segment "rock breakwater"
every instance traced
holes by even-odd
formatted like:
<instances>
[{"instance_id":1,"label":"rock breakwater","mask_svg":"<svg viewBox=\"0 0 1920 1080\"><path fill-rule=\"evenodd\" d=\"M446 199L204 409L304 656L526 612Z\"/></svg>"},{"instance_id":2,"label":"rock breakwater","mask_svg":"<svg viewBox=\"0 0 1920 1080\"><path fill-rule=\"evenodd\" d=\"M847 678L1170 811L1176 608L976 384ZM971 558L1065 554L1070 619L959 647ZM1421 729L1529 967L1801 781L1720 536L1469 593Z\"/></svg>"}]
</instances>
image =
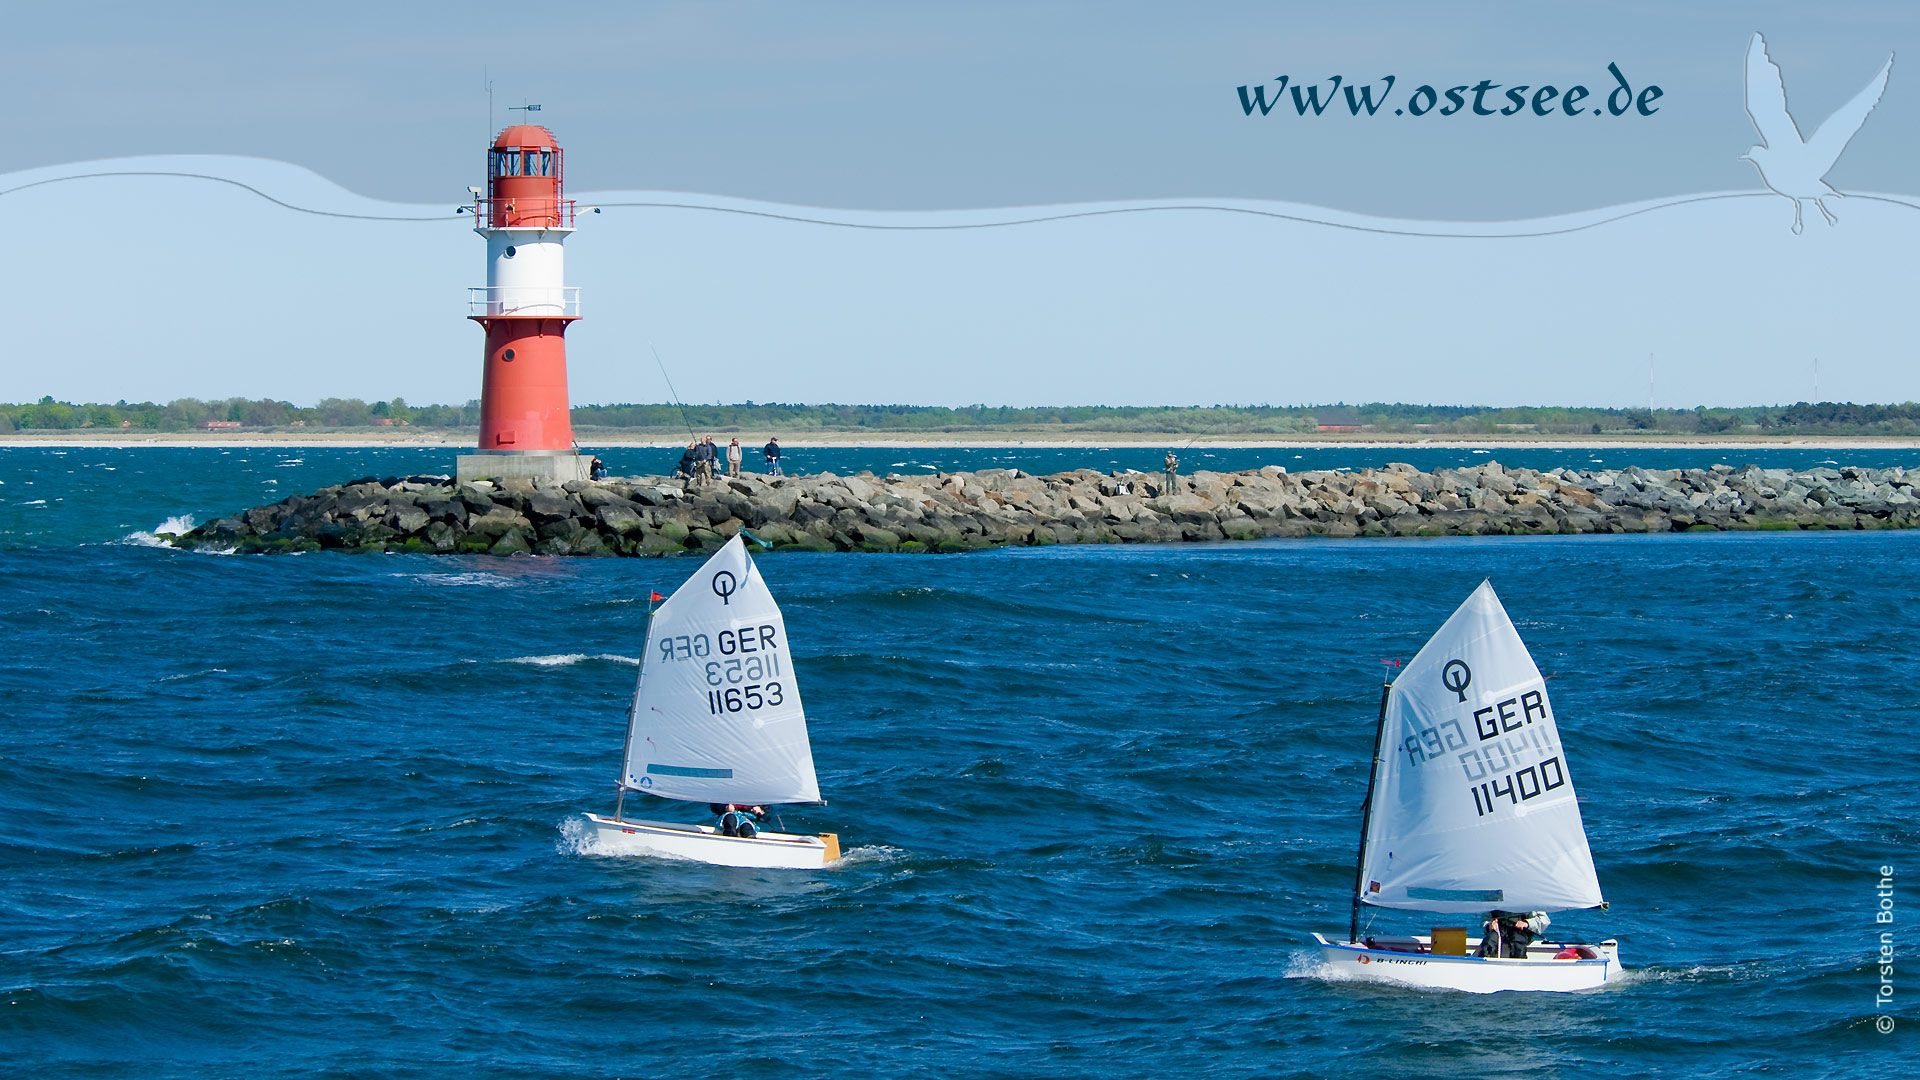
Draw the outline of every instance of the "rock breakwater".
<instances>
[{"instance_id":1,"label":"rock breakwater","mask_svg":"<svg viewBox=\"0 0 1920 1080\"><path fill-rule=\"evenodd\" d=\"M662 477L635 477L547 486L514 480L456 485L446 477L366 478L218 519L171 539L177 547L251 552L321 551L650 556L709 550L741 530L773 549L893 552L955 552L1009 545L1207 541L1273 538L1615 533L1702 530L1910 528L1920 524L1920 469L1828 468L1793 471L1719 465L1703 470L1524 470L1489 464L1424 472L1400 463L1362 471L1289 473L1278 467L1235 473L1195 472L1168 486L1159 474L1078 471L1038 477L1014 470L922 475L743 476L700 484Z\"/></svg>"}]
</instances>

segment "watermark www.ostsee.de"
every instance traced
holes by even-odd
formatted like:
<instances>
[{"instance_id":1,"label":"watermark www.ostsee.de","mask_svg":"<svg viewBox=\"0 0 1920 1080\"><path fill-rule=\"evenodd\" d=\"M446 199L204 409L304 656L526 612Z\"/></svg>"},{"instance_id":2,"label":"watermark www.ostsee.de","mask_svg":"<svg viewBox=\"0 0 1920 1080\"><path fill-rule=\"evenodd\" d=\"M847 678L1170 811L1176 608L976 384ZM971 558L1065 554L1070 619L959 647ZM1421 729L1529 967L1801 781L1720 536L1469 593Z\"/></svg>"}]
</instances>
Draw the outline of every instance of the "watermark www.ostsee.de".
<instances>
[{"instance_id":1,"label":"watermark www.ostsee.de","mask_svg":"<svg viewBox=\"0 0 1920 1080\"><path fill-rule=\"evenodd\" d=\"M1603 99L1584 85L1531 87L1525 84L1506 86L1488 79L1456 85L1442 93L1432 84L1419 84L1391 114L1395 116L1453 115L1498 116L1532 115L1537 117L1591 115L1651 117L1660 111L1655 102L1665 94L1659 85L1646 85L1636 89L1615 62L1605 67L1614 85ZM1277 75L1271 100L1265 83L1238 86L1237 96L1244 115L1285 114L1289 96L1294 113L1301 117L1340 114L1339 103L1343 95L1348 115L1376 116L1387 103L1399 78L1384 74L1379 82L1352 82L1342 87L1345 76L1331 75L1324 89L1319 82L1295 82L1290 74Z\"/></svg>"},{"instance_id":2,"label":"watermark www.ostsee.de","mask_svg":"<svg viewBox=\"0 0 1920 1080\"><path fill-rule=\"evenodd\" d=\"M1882 1033L1890 1033L1896 1024L1890 1013L1894 990L1893 984L1895 935L1891 929L1884 929L1894 923L1894 868L1890 865L1882 865L1879 869L1880 876L1876 887L1875 922L1879 927L1876 961L1877 979L1875 995L1876 1029Z\"/></svg>"}]
</instances>

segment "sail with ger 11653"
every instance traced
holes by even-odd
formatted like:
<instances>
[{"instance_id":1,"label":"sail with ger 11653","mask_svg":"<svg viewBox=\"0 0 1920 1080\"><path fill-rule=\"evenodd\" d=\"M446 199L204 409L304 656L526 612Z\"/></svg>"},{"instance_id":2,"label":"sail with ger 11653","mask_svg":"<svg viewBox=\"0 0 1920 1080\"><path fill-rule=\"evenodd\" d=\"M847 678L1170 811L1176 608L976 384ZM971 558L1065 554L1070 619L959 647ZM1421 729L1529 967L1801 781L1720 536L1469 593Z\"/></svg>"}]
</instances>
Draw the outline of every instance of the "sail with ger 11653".
<instances>
[{"instance_id":1,"label":"sail with ger 11653","mask_svg":"<svg viewBox=\"0 0 1920 1080\"><path fill-rule=\"evenodd\" d=\"M720 549L652 614L631 715L622 780L624 788L676 800L726 804L820 803L821 799L782 614L738 535Z\"/></svg>"}]
</instances>

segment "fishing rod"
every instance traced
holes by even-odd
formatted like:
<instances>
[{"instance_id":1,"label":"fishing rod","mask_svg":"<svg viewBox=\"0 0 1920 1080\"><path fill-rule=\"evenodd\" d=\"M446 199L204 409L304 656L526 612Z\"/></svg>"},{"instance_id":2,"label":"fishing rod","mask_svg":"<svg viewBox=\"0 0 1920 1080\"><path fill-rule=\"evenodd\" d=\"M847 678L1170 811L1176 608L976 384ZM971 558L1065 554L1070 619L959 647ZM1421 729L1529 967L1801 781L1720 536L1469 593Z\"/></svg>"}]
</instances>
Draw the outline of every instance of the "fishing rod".
<instances>
[{"instance_id":1,"label":"fishing rod","mask_svg":"<svg viewBox=\"0 0 1920 1080\"><path fill-rule=\"evenodd\" d=\"M650 343L649 347L654 356L665 381L669 388L670 395L682 414L683 422L687 428L690 438L697 441L697 437L691 424L686 408L677 395L657 348Z\"/></svg>"}]
</instances>

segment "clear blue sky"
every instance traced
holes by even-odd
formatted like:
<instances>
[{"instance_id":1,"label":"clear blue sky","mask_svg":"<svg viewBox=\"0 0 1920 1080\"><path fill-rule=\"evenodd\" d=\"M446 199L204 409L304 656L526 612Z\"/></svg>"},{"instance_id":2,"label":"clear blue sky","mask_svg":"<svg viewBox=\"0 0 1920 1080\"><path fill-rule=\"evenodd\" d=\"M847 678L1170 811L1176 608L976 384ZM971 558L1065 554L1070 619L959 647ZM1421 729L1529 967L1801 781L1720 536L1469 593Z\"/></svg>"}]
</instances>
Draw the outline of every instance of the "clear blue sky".
<instances>
[{"instance_id":1,"label":"clear blue sky","mask_svg":"<svg viewBox=\"0 0 1920 1080\"><path fill-rule=\"evenodd\" d=\"M445 215L481 177L484 147L514 102L534 101L566 147L574 192L754 208L826 207L843 220L932 221L931 211L1157 199L1230 201L1325 220L1421 231L1423 221L1587 223L1597 208L1716 192L1760 192L1741 80L1748 39L1763 31L1806 134L1900 52L1884 97L1827 178L1840 191L1920 196L1920 7L1888 5L1301 5L727 3L375 5L289 7L40 6L11 12L12 55L0 77L14 126L0 204L17 222L0 289L24 320L0 373L0 399L350 396L460 402L478 396L480 341L462 302L484 275L483 246L459 221L367 224L293 214L231 187L172 179L94 179L3 191L113 158L246 180L299 206L373 215ZM1415 401L1499 404L1645 404L1654 353L1659 405L1779 403L1810 396L1816 356L1823 396L1866 401L1920 398L1904 284L1920 237L1920 207L1839 199L1839 223L1792 237L1787 200L1767 195L1685 206L1563 237L1500 241L1390 237L1243 215L1141 215L966 233L872 233L658 209L610 209L569 242L569 278L582 287L584 321L568 334L576 403L667 399L648 347L660 346L688 400L862 401L967 404ZM1613 86L1607 64L1663 91L1653 116L1245 116L1238 85L1396 75L1395 105L1418 85L1586 85L1596 106ZM482 70L495 82L491 124Z\"/></svg>"}]
</instances>

